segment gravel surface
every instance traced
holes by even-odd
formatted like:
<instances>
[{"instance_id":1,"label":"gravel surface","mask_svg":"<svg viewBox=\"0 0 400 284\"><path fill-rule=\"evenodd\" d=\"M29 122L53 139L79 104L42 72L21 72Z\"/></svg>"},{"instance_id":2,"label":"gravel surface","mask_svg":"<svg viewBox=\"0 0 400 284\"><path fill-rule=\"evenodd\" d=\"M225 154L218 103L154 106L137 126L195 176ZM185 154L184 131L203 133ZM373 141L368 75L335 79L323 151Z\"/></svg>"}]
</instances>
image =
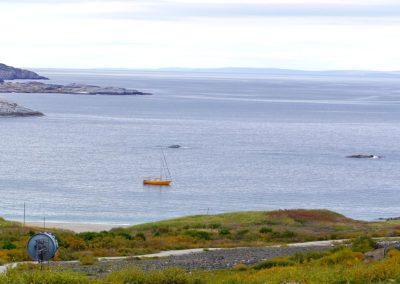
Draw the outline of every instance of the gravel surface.
<instances>
[{"instance_id":1,"label":"gravel surface","mask_svg":"<svg viewBox=\"0 0 400 284\"><path fill-rule=\"evenodd\" d=\"M69 264L53 263L52 265L58 266L62 269L71 269L74 271L78 271L100 276L113 271L135 266L145 270L160 269L164 269L170 267L179 267L188 270L193 270L200 269L209 270L231 268L237 264L244 264L249 265L254 264L262 260L278 256L291 255L300 252L320 251L332 249L332 246L309 246L305 247L271 247L249 248L221 249L223 250L207 251L183 255L152 259L136 259L138 258L120 260L106 261L100 261L90 266L82 266L78 264Z\"/></svg>"}]
</instances>

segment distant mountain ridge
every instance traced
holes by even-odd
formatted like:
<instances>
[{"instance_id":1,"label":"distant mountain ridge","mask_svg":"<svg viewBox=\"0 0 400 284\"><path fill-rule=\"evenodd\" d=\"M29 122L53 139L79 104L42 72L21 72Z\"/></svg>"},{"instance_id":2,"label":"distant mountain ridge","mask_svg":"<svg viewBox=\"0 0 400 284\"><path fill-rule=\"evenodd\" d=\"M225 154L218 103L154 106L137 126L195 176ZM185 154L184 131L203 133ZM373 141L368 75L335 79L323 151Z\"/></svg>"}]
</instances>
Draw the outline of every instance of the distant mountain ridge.
<instances>
[{"instance_id":1,"label":"distant mountain ridge","mask_svg":"<svg viewBox=\"0 0 400 284\"><path fill-rule=\"evenodd\" d=\"M16 68L0 63L0 82L4 81L4 80L25 79L32 79L39 80L44 79L44 80L48 79L48 78L41 76L34 72L28 70L17 68Z\"/></svg>"},{"instance_id":2,"label":"distant mountain ridge","mask_svg":"<svg viewBox=\"0 0 400 284\"><path fill-rule=\"evenodd\" d=\"M161 68L157 70L163 71L184 72L196 72L203 73L207 72L216 73L239 74L255 74L278 75L294 75L317 76L369 76L382 77L380 76L396 77L400 76L400 71L384 71L362 70L302 70L292 69L270 68L235 67L209 68L177 68L174 67L170 68Z\"/></svg>"}]
</instances>

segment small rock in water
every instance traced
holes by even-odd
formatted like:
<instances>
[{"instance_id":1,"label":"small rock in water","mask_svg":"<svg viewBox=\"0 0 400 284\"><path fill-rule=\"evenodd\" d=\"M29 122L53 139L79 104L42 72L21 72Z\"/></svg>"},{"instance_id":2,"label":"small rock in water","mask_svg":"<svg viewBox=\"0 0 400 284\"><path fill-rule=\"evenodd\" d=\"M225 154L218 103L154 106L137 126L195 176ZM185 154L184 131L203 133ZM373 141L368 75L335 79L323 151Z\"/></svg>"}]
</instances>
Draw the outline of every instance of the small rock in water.
<instances>
[{"instance_id":1,"label":"small rock in water","mask_svg":"<svg viewBox=\"0 0 400 284\"><path fill-rule=\"evenodd\" d=\"M361 154L357 154L355 155L350 155L345 157L348 158L359 158L363 159L361 158L370 159L377 159L381 158L381 157L377 155Z\"/></svg>"},{"instance_id":2,"label":"small rock in water","mask_svg":"<svg viewBox=\"0 0 400 284\"><path fill-rule=\"evenodd\" d=\"M167 148L181 148L181 145L175 144L177 145L171 145Z\"/></svg>"}]
</instances>

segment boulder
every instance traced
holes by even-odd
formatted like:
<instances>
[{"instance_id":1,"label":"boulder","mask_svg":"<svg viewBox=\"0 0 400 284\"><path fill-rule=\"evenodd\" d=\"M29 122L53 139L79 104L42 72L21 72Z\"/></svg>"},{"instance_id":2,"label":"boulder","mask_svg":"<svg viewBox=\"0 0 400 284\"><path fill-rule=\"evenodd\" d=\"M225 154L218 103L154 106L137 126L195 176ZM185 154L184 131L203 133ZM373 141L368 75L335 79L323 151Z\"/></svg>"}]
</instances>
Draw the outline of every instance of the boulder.
<instances>
[{"instance_id":1,"label":"boulder","mask_svg":"<svg viewBox=\"0 0 400 284\"><path fill-rule=\"evenodd\" d=\"M386 255L387 251L387 249L385 248L379 248L372 251L368 252L364 254L365 258L365 259L367 262L372 261L376 261L384 259Z\"/></svg>"}]
</instances>

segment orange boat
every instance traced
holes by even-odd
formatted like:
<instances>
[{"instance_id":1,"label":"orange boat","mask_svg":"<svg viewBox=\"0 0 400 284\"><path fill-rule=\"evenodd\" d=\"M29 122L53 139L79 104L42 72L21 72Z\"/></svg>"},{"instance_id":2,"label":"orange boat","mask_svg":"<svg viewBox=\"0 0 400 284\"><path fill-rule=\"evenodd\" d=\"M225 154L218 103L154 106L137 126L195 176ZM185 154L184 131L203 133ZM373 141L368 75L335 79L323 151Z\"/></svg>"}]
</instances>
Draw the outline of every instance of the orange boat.
<instances>
[{"instance_id":1,"label":"orange boat","mask_svg":"<svg viewBox=\"0 0 400 284\"><path fill-rule=\"evenodd\" d=\"M161 163L161 172L160 177L154 177L144 178L143 183L145 185L153 185L164 186L168 186L171 184L172 180L164 152L163 151L161 147L162 156Z\"/></svg>"},{"instance_id":2,"label":"orange boat","mask_svg":"<svg viewBox=\"0 0 400 284\"><path fill-rule=\"evenodd\" d=\"M149 185L153 185L168 186L173 181L171 180L156 178L148 178L150 179L145 179L143 180L143 184Z\"/></svg>"}]
</instances>

